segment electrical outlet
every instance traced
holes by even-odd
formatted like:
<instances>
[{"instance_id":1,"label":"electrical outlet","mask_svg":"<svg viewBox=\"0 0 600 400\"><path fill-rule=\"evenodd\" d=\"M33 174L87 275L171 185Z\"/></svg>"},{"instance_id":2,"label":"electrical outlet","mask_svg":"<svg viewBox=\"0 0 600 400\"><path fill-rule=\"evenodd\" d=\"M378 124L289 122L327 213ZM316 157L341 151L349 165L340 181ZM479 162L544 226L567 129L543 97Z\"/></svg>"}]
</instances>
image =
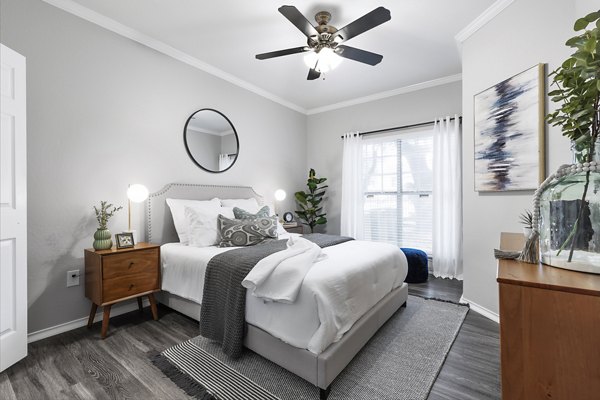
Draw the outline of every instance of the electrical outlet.
<instances>
[{"instance_id":1,"label":"electrical outlet","mask_svg":"<svg viewBox=\"0 0 600 400\"><path fill-rule=\"evenodd\" d=\"M67 274L67 287L70 287L79 285L80 270L78 269L76 270L68 271Z\"/></svg>"}]
</instances>

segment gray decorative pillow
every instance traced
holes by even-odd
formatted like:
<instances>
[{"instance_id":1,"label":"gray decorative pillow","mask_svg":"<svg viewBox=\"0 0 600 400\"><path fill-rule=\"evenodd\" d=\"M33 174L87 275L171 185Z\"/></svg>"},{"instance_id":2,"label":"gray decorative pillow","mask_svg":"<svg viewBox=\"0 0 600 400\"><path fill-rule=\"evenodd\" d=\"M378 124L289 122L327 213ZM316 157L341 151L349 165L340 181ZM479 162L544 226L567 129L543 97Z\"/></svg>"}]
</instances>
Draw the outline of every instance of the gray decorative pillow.
<instances>
[{"instance_id":1,"label":"gray decorative pillow","mask_svg":"<svg viewBox=\"0 0 600 400\"><path fill-rule=\"evenodd\" d=\"M243 219L229 219L220 214L218 215L218 228L221 238L219 247L226 247L249 246L257 244L268 239L277 239L277 216L267 217L263 217Z\"/></svg>"},{"instance_id":2,"label":"gray decorative pillow","mask_svg":"<svg viewBox=\"0 0 600 400\"><path fill-rule=\"evenodd\" d=\"M270 215L270 210L268 206L263 206L259 211L254 214L251 213L243 209L236 207L233 208L233 212L236 219L245 219L262 218L269 217Z\"/></svg>"}]
</instances>

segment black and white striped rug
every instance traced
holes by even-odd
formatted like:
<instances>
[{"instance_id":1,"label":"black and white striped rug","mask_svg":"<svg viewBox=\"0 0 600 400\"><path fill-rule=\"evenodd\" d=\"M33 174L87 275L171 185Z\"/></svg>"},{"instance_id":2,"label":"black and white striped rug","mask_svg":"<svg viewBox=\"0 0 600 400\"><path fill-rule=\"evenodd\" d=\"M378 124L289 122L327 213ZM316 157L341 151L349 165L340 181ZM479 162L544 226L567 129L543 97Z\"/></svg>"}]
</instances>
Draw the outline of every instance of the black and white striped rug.
<instances>
[{"instance_id":1,"label":"black and white striped rug","mask_svg":"<svg viewBox=\"0 0 600 400\"><path fill-rule=\"evenodd\" d=\"M466 315L468 308L462 305L410 296L406 307L400 310L383 326L332 384L329 400L358 400L369 399L392 400L411 400L426 399ZM308 400L319 399L319 391L316 387L273 363L250 351L246 351L240 359L232 360L221 352L217 344L199 336L168 349L153 357L154 364L192 397L204 400Z\"/></svg>"}]
</instances>

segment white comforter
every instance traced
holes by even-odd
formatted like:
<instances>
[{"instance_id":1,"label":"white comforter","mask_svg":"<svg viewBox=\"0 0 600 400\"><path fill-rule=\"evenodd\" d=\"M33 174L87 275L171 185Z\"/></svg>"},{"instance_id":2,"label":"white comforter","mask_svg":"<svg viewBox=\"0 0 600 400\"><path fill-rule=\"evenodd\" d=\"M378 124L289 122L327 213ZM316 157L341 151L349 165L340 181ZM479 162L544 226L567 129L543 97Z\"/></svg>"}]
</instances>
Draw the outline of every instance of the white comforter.
<instances>
[{"instance_id":1,"label":"white comforter","mask_svg":"<svg viewBox=\"0 0 600 400\"><path fill-rule=\"evenodd\" d=\"M389 244L363 241L350 241L323 249L328 258L316 264L307 274L303 284L313 296L316 302L320 325L308 343L307 349L318 355L331 344L337 341L351 328L354 323L388 293L402 285L407 273L407 259L398 247Z\"/></svg>"},{"instance_id":2,"label":"white comforter","mask_svg":"<svg viewBox=\"0 0 600 400\"><path fill-rule=\"evenodd\" d=\"M298 237L290 237L287 242L287 248L270 255L260 260L242 281L242 285L255 297L270 301L275 301L290 304L295 302L306 274L313 267L315 263L326 258L321 249L317 244L306 239Z\"/></svg>"},{"instance_id":3,"label":"white comforter","mask_svg":"<svg viewBox=\"0 0 600 400\"><path fill-rule=\"evenodd\" d=\"M246 299L246 321L295 347L303 348L318 354L343 336L361 316L392 290L402 285L407 273L407 262L403 253L395 246L389 244L363 241L351 241L322 249L327 258L313 265L306 275L295 301L290 304L264 301L248 293ZM193 248L176 244L168 244L161 247L163 266L162 289L171 293L201 303L206 265L212 256L228 249L208 248Z\"/></svg>"}]
</instances>

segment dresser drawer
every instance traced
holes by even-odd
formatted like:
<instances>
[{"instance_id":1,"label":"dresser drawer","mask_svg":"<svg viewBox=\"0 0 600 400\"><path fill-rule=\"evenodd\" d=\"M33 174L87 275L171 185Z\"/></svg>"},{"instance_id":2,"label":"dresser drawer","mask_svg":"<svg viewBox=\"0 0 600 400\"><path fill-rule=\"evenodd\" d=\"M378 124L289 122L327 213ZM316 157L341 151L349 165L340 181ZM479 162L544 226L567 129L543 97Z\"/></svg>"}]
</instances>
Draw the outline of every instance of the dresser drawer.
<instances>
[{"instance_id":1,"label":"dresser drawer","mask_svg":"<svg viewBox=\"0 0 600 400\"><path fill-rule=\"evenodd\" d=\"M157 263L159 250L155 248L156 249L150 249L111 255L103 258L103 279L106 280L124 276L125 275L133 275L150 271L154 274L158 267Z\"/></svg>"},{"instance_id":2,"label":"dresser drawer","mask_svg":"<svg viewBox=\"0 0 600 400\"><path fill-rule=\"evenodd\" d=\"M158 289L158 276L155 270L148 267L148 271L135 274L130 274L109 279L105 279L103 282L103 298L104 302L110 302L118 299L136 295L136 294L150 291Z\"/></svg>"}]
</instances>

